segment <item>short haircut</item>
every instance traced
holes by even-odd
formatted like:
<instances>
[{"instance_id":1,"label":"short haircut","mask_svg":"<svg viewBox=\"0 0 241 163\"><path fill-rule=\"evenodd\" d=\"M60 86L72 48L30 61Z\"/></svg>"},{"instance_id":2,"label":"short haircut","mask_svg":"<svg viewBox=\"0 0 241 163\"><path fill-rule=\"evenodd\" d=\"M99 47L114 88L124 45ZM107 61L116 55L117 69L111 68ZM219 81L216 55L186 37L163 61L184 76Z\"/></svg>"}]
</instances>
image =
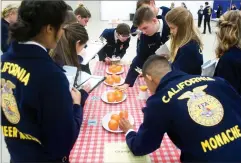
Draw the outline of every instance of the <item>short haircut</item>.
<instances>
[{"instance_id":1,"label":"short haircut","mask_svg":"<svg viewBox=\"0 0 241 163\"><path fill-rule=\"evenodd\" d=\"M11 12L16 11L16 13L18 9L17 5L10 4L8 5L3 9L2 13L2 17L4 18L8 17Z\"/></svg>"},{"instance_id":2,"label":"short haircut","mask_svg":"<svg viewBox=\"0 0 241 163\"><path fill-rule=\"evenodd\" d=\"M125 36L129 36L130 34L130 28L128 24L122 23L120 25L119 23L116 29L116 32L121 35Z\"/></svg>"},{"instance_id":3,"label":"short haircut","mask_svg":"<svg viewBox=\"0 0 241 163\"><path fill-rule=\"evenodd\" d=\"M152 19L156 17L154 13L150 7L146 6L143 6L141 7L136 11L133 21L134 26L138 27L139 26L142 24L144 23L142 22L148 22L152 20Z\"/></svg>"},{"instance_id":4,"label":"short haircut","mask_svg":"<svg viewBox=\"0 0 241 163\"><path fill-rule=\"evenodd\" d=\"M80 15L82 19L83 18L91 18L91 14L89 10L82 4L81 4L75 9L74 14L76 15Z\"/></svg>"},{"instance_id":5,"label":"short haircut","mask_svg":"<svg viewBox=\"0 0 241 163\"><path fill-rule=\"evenodd\" d=\"M208 5L210 3L206 2L205 1L205 5Z\"/></svg>"},{"instance_id":6,"label":"short haircut","mask_svg":"<svg viewBox=\"0 0 241 163\"><path fill-rule=\"evenodd\" d=\"M136 6L136 10L140 8L142 5L147 4L149 5L151 1L152 0L138 0Z\"/></svg>"},{"instance_id":7,"label":"short haircut","mask_svg":"<svg viewBox=\"0 0 241 163\"><path fill-rule=\"evenodd\" d=\"M157 55L153 55L151 56L150 56L144 64L142 69L142 73L144 77L148 74L149 75L161 76L162 72L166 70L169 71L171 70L171 68L168 61L165 57Z\"/></svg>"}]
</instances>

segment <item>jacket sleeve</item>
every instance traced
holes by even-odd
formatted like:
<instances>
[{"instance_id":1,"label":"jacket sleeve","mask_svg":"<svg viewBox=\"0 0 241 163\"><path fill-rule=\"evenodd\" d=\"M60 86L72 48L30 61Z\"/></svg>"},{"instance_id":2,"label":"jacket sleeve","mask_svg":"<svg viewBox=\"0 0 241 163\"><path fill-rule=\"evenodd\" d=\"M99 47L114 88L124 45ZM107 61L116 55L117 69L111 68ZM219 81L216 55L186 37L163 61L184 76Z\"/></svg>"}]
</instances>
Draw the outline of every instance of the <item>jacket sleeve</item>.
<instances>
[{"instance_id":1,"label":"jacket sleeve","mask_svg":"<svg viewBox=\"0 0 241 163\"><path fill-rule=\"evenodd\" d=\"M64 156L68 156L78 136L82 122L83 118L83 108L78 104L73 105L73 101L70 93L68 81L64 74L56 72L51 74L51 76L47 76L45 81L43 81L41 90L40 91L40 100L41 114L40 118L41 122L41 132L42 134L41 141L47 153L51 153L50 157L54 160L62 159Z\"/></svg>"},{"instance_id":2,"label":"jacket sleeve","mask_svg":"<svg viewBox=\"0 0 241 163\"><path fill-rule=\"evenodd\" d=\"M131 32L132 36L136 36L138 34L135 33L137 29L137 26L136 28L133 24L131 27Z\"/></svg>"},{"instance_id":3,"label":"jacket sleeve","mask_svg":"<svg viewBox=\"0 0 241 163\"><path fill-rule=\"evenodd\" d=\"M147 106L143 109L144 115L144 119L137 133L133 131L131 132L126 135L126 141L129 148L135 156L142 156L151 153L160 147L161 142L165 132L168 130L168 120L169 116L167 110L169 108L163 108L159 98L158 98L154 100L149 100L149 102L147 102Z\"/></svg>"},{"instance_id":4,"label":"jacket sleeve","mask_svg":"<svg viewBox=\"0 0 241 163\"><path fill-rule=\"evenodd\" d=\"M89 95L85 90L81 89L80 91L81 95L81 107L84 107L84 105Z\"/></svg>"},{"instance_id":5,"label":"jacket sleeve","mask_svg":"<svg viewBox=\"0 0 241 163\"><path fill-rule=\"evenodd\" d=\"M149 50L147 43L145 43L145 40L141 38L138 44L137 49L137 54L135 58L133 59L132 64L131 64L127 74L127 76L125 80L125 83L130 85L130 87L133 87L134 84L137 77L138 77L139 73L135 71L136 66L137 67L142 68L142 67L149 55L147 55L148 53L148 48ZM142 38L142 35L141 36Z\"/></svg>"},{"instance_id":6,"label":"jacket sleeve","mask_svg":"<svg viewBox=\"0 0 241 163\"><path fill-rule=\"evenodd\" d=\"M6 25L2 24L1 30L2 28L1 37L1 49L3 53L7 51L9 47L9 44L7 43L8 39L8 29Z\"/></svg>"}]
</instances>

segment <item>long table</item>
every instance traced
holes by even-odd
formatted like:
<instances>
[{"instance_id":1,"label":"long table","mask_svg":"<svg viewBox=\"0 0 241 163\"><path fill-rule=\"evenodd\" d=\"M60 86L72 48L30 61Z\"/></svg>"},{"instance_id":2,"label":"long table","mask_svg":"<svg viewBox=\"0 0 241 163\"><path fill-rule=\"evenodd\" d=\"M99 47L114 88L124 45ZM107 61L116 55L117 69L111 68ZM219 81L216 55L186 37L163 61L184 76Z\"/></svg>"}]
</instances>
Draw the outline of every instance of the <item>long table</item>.
<instances>
[{"instance_id":1,"label":"long table","mask_svg":"<svg viewBox=\"0 0 241 163\"><path fill-rule=\"evenodd\" d=\"M136 82L134 87L127 90L127 99L123 102L119 104L106 104L101 100L101 96L103 92L112 88L107 86L103 83L92 92L89 96L85 104L83 121L79 135L79 136L71 152L70 157L70 163L103 163L104 153L104 146L105 142L125 142L125 137L124 133L120 134L111 133L105 130L102 126L101 122L103 117L108 113L112 111L127 110L129 114L133 115L135 122L134 127L137 131L139 127L143 120L143 114L141 110L145 105L145 100L139 100L137 97L139 93L139 86L145 84L142 78L138 78ZM157 163L176 163L180 162L180 152L168 137L169 136L165 135L162 141L160 148L151 154L150 155L152 162ZM100 75L105 76L107 66L102 62L97 62L95 69L94 75ZM128 71L129 66L124 66L124 72L121 76L125 78Z\"/></svg>"}]
</instances>

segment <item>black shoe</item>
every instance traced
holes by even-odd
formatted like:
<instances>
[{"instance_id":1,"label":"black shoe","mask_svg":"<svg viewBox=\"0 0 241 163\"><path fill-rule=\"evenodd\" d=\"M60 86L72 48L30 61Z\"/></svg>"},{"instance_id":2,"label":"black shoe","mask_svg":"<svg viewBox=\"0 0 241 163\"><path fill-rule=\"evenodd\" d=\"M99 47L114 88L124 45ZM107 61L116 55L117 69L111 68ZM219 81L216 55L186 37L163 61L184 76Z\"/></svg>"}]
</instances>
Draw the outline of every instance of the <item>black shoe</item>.
<instances>
[{"instance_id":1,"label":"black shoe","mask_svg":"<svg viewBox=\"0 0 241 163\"><path fill-rule=\"evenodd\" d=\"M204 34L205 34L205 32L201 33Z\"/></svg>"},{"instance_id":2,"label":"black shoe","mask_svg":"<svg viewBox=\"0 0 241 163\"><path fill-rule=\"evenodd\" d=\"M212 34L212 32L208 32L211 34Z\"/></svg>"}]
</instances>

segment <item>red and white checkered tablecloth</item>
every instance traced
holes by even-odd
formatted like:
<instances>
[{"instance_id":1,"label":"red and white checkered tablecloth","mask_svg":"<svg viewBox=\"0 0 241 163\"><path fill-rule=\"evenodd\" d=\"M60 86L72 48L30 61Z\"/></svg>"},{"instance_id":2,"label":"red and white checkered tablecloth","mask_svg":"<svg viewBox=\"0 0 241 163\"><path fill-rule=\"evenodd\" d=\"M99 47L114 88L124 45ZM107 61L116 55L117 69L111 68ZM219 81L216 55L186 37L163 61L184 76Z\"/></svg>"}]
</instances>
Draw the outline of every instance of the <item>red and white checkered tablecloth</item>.
<instances>
[{"instance_id":1,"label":"red and white checkered tablecloth","mask_svg":"<svg viewBox=\"0 0 241 163\"><path fill-rule=\"evenodd\" d=\"M107 90L112 88L107 86L103 83L94 90L89 96L85 104L83 121L80 132L79 136L71 152L70 157L70 163L102 163L104 158L104 146L105 142L125 142L125 134L120 134L111 133L104 129L101 122L103 117L108 113L112 111L127 110L129 114L133 115L135 122L134 126L137 131L143 120L143 114L141 110L145 105L145 100L139 100L137 97L139 93L139 85L145 85L143 80L139 78L136 82L134 87L127 90L127 98L123 103L113 105L104 103L100 98L102 93ZM151 159L153 163L175 163L179 162L180 152L170 140L166 134L162 141L161 147L150 155ZM100 75L105 76L107 66L101 62L97 62L95 70L94 75ZM128 71L129 66L124 66L125 72L121 76L125 78L126 74ZM98 122L95 126L89 125L88 121L92 121L93 120Z\"/></svg>"}]
</instances>

